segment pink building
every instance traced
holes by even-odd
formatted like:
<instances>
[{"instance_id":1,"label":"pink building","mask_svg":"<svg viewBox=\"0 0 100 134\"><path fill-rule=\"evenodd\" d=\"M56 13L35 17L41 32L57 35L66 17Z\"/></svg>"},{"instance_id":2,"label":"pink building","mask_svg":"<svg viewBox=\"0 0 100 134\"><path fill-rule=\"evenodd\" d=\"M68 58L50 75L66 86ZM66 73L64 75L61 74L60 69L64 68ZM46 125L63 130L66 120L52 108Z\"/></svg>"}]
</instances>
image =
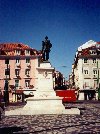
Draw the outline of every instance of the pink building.
<instances>
[{"instance_id":1,"label":"pink building","mask_svg":"<svg viewBox=\"0 0 100 134\"><path fill-rule=\"evenodd\" d=\"M34 86L35 87L37 77L36 72L36 68L38 65L38 60L39 54L37 50L31 48L27 45L25 45L21 43L2 43L4 44L0 44L0 86L1 90L4 90L5 80L8 80L9 84L9 87L15 87L16 89L31 88Z\"/></svg>"}]
</instances>

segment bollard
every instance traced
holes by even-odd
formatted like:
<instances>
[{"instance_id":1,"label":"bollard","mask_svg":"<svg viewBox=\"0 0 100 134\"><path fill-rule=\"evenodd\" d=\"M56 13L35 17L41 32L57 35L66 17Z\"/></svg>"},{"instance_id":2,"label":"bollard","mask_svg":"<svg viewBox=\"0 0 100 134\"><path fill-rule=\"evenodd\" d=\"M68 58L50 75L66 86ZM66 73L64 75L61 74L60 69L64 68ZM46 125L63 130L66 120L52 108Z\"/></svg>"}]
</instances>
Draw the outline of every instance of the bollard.
<instances>
[{"instance_id":1,"label":"bollard","mask_svg":"<svg viewBox=\"0 0 100 134\"><path fill-rule=\"evenodd\" d=\"M25 97L25 96L23 92L22 95L22 102L26 102L24 101Z\"/></svg>"}]
</instances>

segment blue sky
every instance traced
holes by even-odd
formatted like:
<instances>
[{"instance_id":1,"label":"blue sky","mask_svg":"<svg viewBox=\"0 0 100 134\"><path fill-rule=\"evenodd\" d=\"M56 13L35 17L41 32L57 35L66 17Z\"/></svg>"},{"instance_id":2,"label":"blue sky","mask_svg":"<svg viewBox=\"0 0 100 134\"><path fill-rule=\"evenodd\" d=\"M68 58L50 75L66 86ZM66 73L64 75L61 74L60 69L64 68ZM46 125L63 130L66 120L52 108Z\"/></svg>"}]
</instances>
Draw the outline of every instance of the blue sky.
<instances>
[{"instance_id":1,"label":"blue sky","mask_svg":"<svg viewBox=\"0 0 100 134\"><path fill-rule=\"evenodd\" d=\"M9 42L20 42L28 45L38 50L41 50L42 46L42 40L44 40L46 34L49 38L52 44L52 46L50 54L50 61L53 67L60 71L67 77L71 71L71 66L74 60L75 53L78 47L89 40L100 41L100 0L0 0L0 43ZM67 66L65 67L62 66Z\"/></svg>"}]
</instances>

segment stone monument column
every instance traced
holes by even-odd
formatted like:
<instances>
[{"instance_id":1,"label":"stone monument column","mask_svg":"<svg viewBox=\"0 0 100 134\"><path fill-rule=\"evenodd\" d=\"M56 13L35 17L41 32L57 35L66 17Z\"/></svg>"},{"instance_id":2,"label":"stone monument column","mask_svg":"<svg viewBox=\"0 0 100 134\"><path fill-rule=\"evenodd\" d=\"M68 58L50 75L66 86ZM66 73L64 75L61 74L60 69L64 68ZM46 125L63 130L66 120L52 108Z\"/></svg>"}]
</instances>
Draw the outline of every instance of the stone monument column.
<instances>
[{"instance_id":1,"label":"stone monument column","mask_svg":"<svg viewBox=\"0 0 100 134\"><path fill-rule=\"evenodd\" d=\"M41 99L39 98L44 99L52 99L52 96L54 99L54 95L56 98L56 95L53 88L53 74L54 68L52 67L50 62L49 61L45 61L45 62L40 63L40 66L36 68L38 73L38 74L37 78L38 77L37 84L36 88L37 87L35 92L34 93L34 98L38 98Z\"/></svg>"}]
</instances>

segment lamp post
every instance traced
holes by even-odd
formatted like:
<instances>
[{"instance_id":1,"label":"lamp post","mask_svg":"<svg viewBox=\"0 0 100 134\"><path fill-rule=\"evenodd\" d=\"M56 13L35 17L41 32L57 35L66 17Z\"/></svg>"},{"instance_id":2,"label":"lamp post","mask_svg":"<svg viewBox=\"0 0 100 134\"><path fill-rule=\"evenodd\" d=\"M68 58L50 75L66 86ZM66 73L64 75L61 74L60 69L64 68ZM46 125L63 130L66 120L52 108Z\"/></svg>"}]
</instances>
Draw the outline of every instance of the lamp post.
<instances>
[{"instance_id":1,"label":"lamp post","mask_svg":"<svg viewBox=\"0 0 100 134\"><path fill-rule=\"evenodd\" d=\"M98 100L100 100L100 90L99 77L99 71L98 60L97 63L97 68L98 74L97 81L98 93Z\"/></svg>"},{"instance_id":2,"label":"lamp post","mask_svg":"<svg viewBox=\"0 0 100 134\"><path fill-rule=\"evenodd\" d=\"M8 80L7 76L9 75L9 79L10 77L10 71L8 67L9 61L9 59L6 60L7 68L7 69L5 73L6 77L4 88L4 97L5 105L7 106L9 103L9 97L8 84Z\"/></svg>"},{"instance_id":3,"label":"lamp post","mask_svg":"<svg viewBox=\"0 0 100 134\"><path fill-rule=\"evenodd\" d=\"M8 80L5 81L4 92L4 97L5 105L7 106L9 103L9 98L8 85Z\"/></svg>"}]
</instances>

